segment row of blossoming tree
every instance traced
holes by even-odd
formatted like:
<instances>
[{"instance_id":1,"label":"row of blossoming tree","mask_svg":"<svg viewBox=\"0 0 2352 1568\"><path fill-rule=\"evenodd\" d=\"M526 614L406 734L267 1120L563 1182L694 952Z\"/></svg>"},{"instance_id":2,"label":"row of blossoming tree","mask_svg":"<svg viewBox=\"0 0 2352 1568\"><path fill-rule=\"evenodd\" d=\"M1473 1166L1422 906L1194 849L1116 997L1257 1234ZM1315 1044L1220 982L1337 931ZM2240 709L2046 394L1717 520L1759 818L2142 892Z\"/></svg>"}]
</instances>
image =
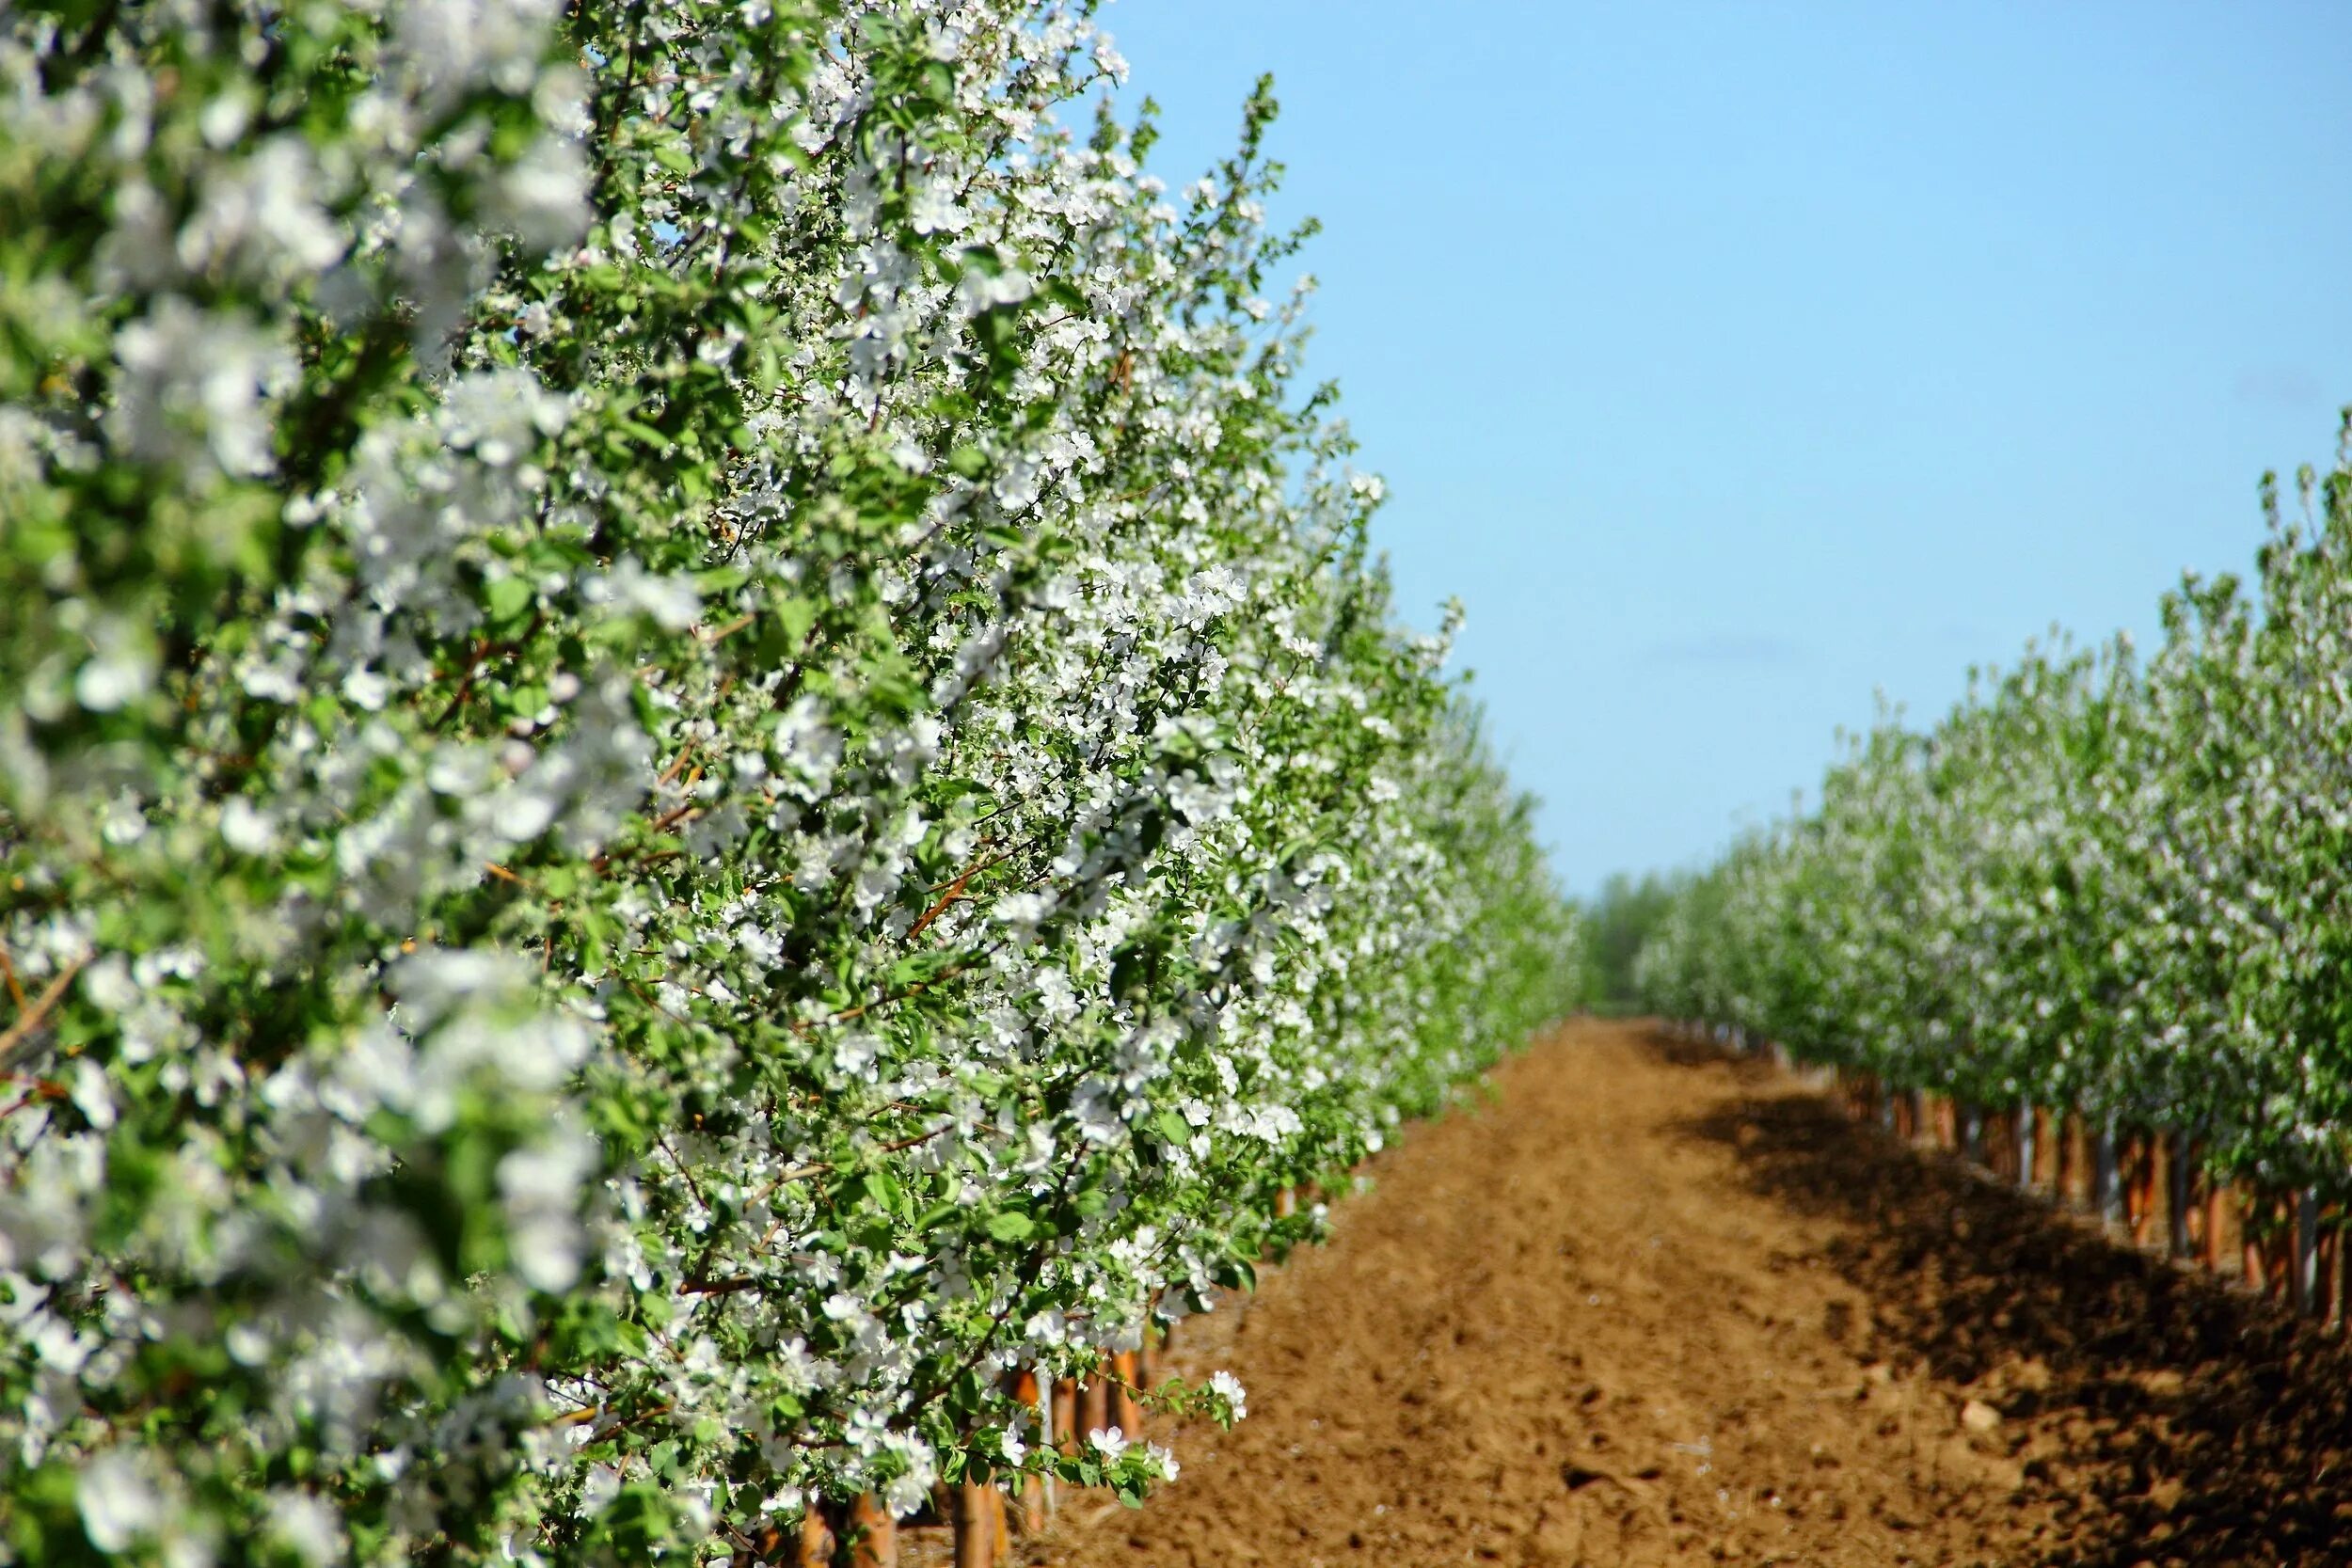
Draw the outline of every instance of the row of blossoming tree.
<instances>
[{"instance_id":1,"label":"row of blossoming tree","mask_svg":"<svg viewBox=\"0 0 2352 1568\"><path fill-rule=\"evenodd\" d=\"M1178 192L1141 171L1150 121L1056 117L1124 68L1077 7L1011 0L395 0L28 1L0 24L0 1563L787 1560L850 1549L938 1495L1051 1477L1137 1497L1174 1462L1104 1418L1144 1402L1231 1418L1238 1385L1141 1388L1125 1353L1317 1223L1289 1194L1345 1170L1558 1006L1568 928L1521 802L1489 761L1437 639L1399 631L1363 530L1381 491L1299 368L1299 298L1269 305L1263 89L1230 163Z\"/></svg>"},{"instance_id":2,"label":"row of blossoming tree","mask_svg":"<svg viewBox=\"0 0 2352 1568\"><path fill-rule=\"evenodd\" d=\"M1973 676L1966 695L1932 731L1914 732L1888 714L1828 772L1816 811L1744 837L1713 870L1689 880L1638 960L1647 1003L1667 1015L1742 1031L1883 1088L1932 1095L2007 1126L1993 1150L2028 1180L2065 1153L2145 1233L2158 1164L2169 1164L2175 1246L2192 1212L2210 1262L2225 1220L2245 1227L2248 1272L2324 1309L2323 1275L2352 1189L2352 421L2333 472L2300 475L2299 500L2282 509L2273 480L2263 486L2269 531L2252 578L2189 577L2164 599L2162 642L2142 657L2123 637L2093 652L2057 643L2031 647L2012 670Z\"/></svg>"}]
</instances>

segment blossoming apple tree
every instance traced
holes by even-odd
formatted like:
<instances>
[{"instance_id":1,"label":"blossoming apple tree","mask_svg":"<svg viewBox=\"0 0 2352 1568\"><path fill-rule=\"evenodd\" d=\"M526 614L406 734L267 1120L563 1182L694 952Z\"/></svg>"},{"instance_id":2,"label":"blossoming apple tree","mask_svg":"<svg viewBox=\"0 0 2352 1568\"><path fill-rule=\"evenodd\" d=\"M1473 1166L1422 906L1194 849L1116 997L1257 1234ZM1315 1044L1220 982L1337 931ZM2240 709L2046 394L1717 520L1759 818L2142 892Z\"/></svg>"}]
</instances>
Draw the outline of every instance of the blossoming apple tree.
<instances>
[{"instance_id":1,"label":"blossoming apple tree","mask_svg":"<svg viewBox=\"0 0 2352 1568\"><path fill-rule=\"evenodd\" d=\"M2186 1199L2191 1180L2215 1195L2236 1184L2256 1245L2248 1267L2270 1286L2299 1271L2313 1289L2352 1196L2352 1052L2347 1052L2346 917L2352 880L2352 419L2332 472L2301 474L2301 506L2291 513L2265 481L2268 533L2252 579L2188 578L2164 600L2162 641L2142 659L2123 638L2098 653L2035 647L2007 675L1980 677L1947 719L1919 734L1890 714L1829 771L1817 810L1746 838L1684 894L1639 960L1651 1003L1671 1015L1750 1031L1804 1056L1989 1109L2065 1108L2125 1142L2169 1139ZM2262 1252L2299 1227L2301 1260Z\"/></svg>"},{"instance_id":2,"label":"blossoming apple tree","mask_svg":"<svg viewBox=\"0 0 2352 1568\"><path fill-rule=\"evenodd\" d=\"M1142 171L1152 125L1072 109L1124 66L1079 8L1041 1L330 0L32 0L0 15L0 1561L574 1561L771 1557L819 1503L865 1494L903 1513L941 1484L1046 1473L1137 1496L1173 1462L1131 1433L1051 1443L1019 1387L1087 1373L1314 1226L1277 1196L1348 1167L1557 1006L1567 931L1540 852L1432 638L1400 631L1363 531L1382 493L1299 364L1301 293L1269 297L1293 242L1264 230L1263 90L1229 163L1179 191ZM1238 1415L1231 1379L1164 1399Z\"/></svg>"}]
</instances>

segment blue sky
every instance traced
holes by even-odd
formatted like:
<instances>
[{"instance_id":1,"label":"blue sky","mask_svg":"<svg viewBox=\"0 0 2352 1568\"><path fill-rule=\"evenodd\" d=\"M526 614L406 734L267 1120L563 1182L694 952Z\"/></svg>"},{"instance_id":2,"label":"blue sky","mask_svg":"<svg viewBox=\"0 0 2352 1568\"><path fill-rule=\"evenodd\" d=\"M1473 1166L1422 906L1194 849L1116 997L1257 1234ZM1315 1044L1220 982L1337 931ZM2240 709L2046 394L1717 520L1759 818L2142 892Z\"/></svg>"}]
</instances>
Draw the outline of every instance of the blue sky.
<instances>
[{"instance_id":1,"label":"blue sky","mask_svg":"<svg viewBox=\"0 0 2352 1568\"><path fill-rule=\"evenodd\" d=\"M1403 4L1395 0L1117 0L1103 18L1164 116L1152 166L1177 183L1229 151L1250 81L1271 71L1283 109L1271 144L1290 172L1276 221L1315 214L1327 226L1302 261L1322 283L1310 371L1340 381L1364 464L1388 477L1392 497L1377 524L1408 618L1428 626L1449 593L1470 607L1461 647L1515 777L1544 798L1543 834L1569 888L1586 892L1610 871L1694 863L1818 779L1837 726L1867 722L1877 688L1924 718L1956 697L1971 661L2001 662L2055 621L2094 639L2121 626L2152 636L2158 595L2183 570L2245 567L2260 537L2259 474L2330 458L2352 364L2352 5Z\"/></svg>"}]
</instances>

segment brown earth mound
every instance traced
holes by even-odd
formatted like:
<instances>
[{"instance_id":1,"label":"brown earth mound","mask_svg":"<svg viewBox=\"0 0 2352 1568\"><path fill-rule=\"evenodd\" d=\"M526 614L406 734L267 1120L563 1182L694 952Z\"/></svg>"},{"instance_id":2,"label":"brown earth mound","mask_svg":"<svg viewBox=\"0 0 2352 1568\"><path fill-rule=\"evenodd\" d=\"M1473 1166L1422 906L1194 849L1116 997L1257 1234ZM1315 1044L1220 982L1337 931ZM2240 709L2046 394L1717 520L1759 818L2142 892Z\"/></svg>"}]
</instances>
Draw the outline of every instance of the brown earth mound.
<instances>
[{"instance_id":1,"label":"brown earth mound","mask_svg":"<svg viewBox=\"0 0 2352 1568\"><path fill-rule=\"evenodd\" d=\"M1064 1568L1453 1563L2175 1564L2352 1562L2352 1356L2266 1306L2111 1243L2090 1227L1846 1119L1784 1074L1672 1043L1642 1024L1572 1024L1498 1071L1491 1100L1413 1131L1369 1167L1375 1186L1337 1205L1331 1241L1267 1272L1258 1293L1182 1326L1171 1360L1190 1374L1228 1366L1248 1385L1251 1417L1232 1432L1180 1431L1184 1476L1138 1513L1089 1494L1065 1494L1055 1528L1017 1549L1025 1560Z\"/></svg>"}]
</instances>

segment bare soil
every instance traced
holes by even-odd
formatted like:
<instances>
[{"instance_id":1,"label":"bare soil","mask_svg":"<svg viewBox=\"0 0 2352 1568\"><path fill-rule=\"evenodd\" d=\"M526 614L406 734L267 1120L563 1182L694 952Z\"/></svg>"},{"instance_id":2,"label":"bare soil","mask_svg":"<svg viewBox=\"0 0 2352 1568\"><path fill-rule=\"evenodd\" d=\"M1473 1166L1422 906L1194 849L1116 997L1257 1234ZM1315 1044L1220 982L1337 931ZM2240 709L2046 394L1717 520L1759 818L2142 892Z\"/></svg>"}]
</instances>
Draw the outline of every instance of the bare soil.
<instances>
[{"instance_id":1,"label":"bare soil","mask_svg":"<svg viewBox=\"0 0 2352 1568\"><path fill-rule=\"evenodd\" d=\"M1331 1240L1266 1273L1257 1292L1181 1326L1170 1360L1193 1376L1228 1366L1248 1385L1250 1418L1232 1431L1180 1430L1184 1475L1140 1511L1068 1492L1047 1534L1016 1546L1017 1560L1061 1568L1455 1563L2154 1564L2352 1563L2352 1361L2338 1339L2295 1324L2269 1305L2138 1253L1947 1158L1907 1149L1770 1067L1677 1044L1643 1023L1570 1023L1499 1070L1485 1101L1412 1131L1366 1168L1373 1187L1335 1205Z\"/></svg>"}]
</instances>

